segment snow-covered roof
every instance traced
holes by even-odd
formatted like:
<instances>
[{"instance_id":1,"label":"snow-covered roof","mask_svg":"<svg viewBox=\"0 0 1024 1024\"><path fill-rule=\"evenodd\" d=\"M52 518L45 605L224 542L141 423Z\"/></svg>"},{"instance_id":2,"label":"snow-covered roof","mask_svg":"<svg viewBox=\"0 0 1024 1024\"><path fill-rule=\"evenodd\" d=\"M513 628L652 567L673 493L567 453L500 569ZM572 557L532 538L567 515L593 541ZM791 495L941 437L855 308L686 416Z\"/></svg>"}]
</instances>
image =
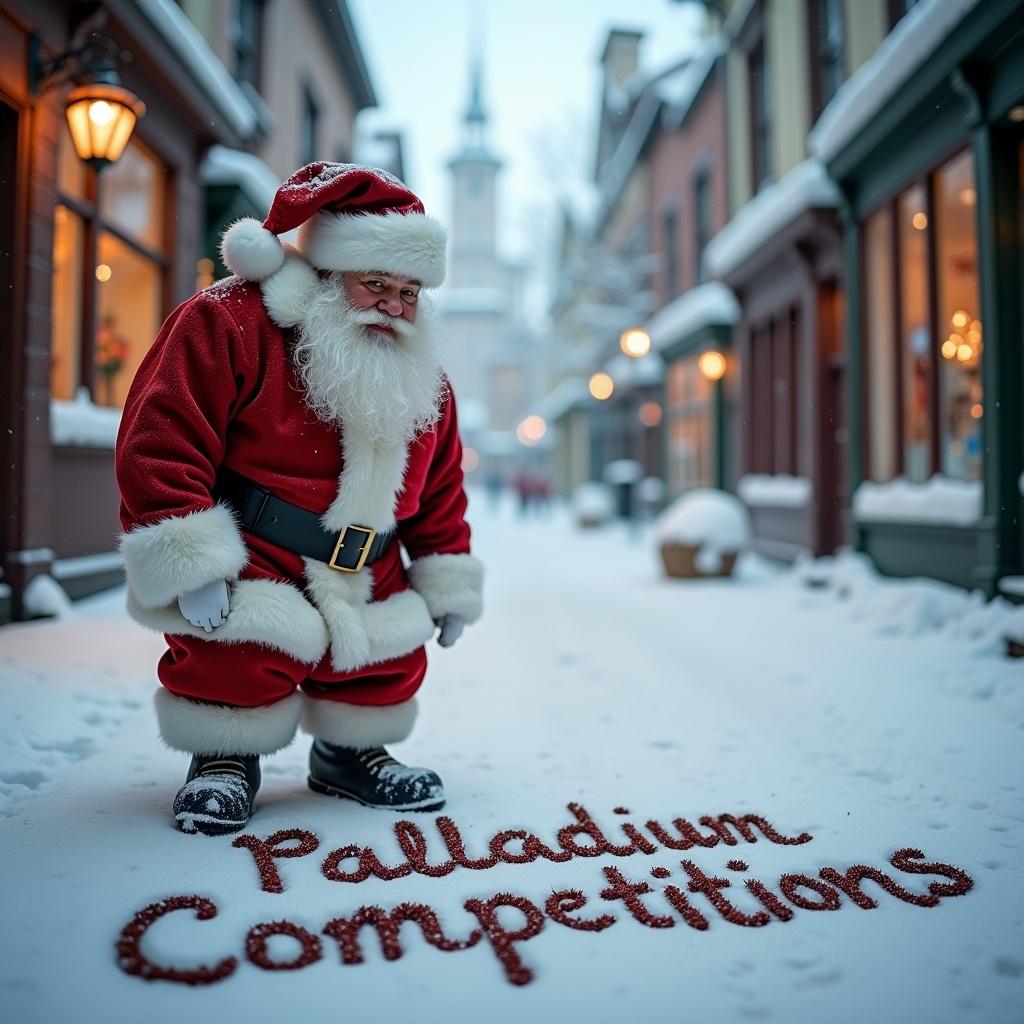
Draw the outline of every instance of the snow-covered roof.
<instances>
[{"instance_id":1,"label":"snow-covered roof","mask_svg":"<svg viewBox=\"0 0 1024 1024\"><path fill-rule=\"evenodd\" d=\"M110 449L114 448L121 417L121 410L94 405L86 389L80 388L74 400L52 399L50 403L50 427L51 443L56 446Z\"/></svg>"},{"instance_id":2,"label":"snow-covered roof","mask_svg":"<svg viewBox=\"0 0 1024 1024\"><path fill-rule=\"evenodd\" d=\"M648 323L647 328L655 350L662 350L704 327L711 325L734 325L739 319L741 311L738 302L731 290L719 282L708 282L689 290L659 310Z\"/></svg>"},{"instance_id":3,"label":"snow-covered roof","mask_svg":"<svg viewBox=\"0 0 1024 1024\"><path fill-rule=\"evenodd\" d=\"M235 81L214 53L200 32L173 0L135 0L136 5L188 68L195 82L224 117L234 131L244 138L251 136L257 129L259 122L257 113Z\"/></svg>"},{"instance_id":4,"label":"snow-covered roof","mask_svg":"<svg viewBox=\"0 0 1024 1024\"><path fill-rule=\"evenodd\" d=\"M724 43L720 38L716 37L706 41L701 51L686 65L672 74L664 77L657 84L657 91L665 106L661 122L667 130L674 130L683 122L716 61L725 52Z\"/></svg>"},{"instance_id":5,"label":"snow-covered roof","mask_svg":"<svg viewBox=\"0 0 1024 1024\"><path fill-rule=\"evenodd\" d=\"M899 22L874 53L839 89L819 119L808 140L809 150L817 159L827 162L834 158L885 105L977 4L980 0L921 0Z\"/></svg>"},{"instance_id":6,"label":"snow-covered roof","mask_svg":"<svg viewBox=\"0 0 1024 1024\"><path fill-rule=\"evenodd\" d=\"M706 269L715 277L726 277L776 234L803 213L813 208L836 208L839 202L839 193L836 185L828 176L822 163L815 159L807 159L795 167L780 180L765 188L744 205L737 213L710 241L704 256Z\"/></svg>"},{"instance_id":7,"label":"snow-covered roof","mask_svg":"<svg viewBox=\"0 0 1024 1024\"><path fill-rule=\"evenodd\" d=\"M263 160L252 154L217 145L208 150L200 169L200 178L204 185L235 185L242 189L258 209L269 210L280 182L275 174Z\"/></svg>"},{"instance_id":8,"label":"snow-covered roof","mask_svg":"<svg viewBox=\"0 0 1024 1024\"><path fill-rule=\"evenodd\" d=\"M964 481L936 475L920 485L900 478L881 484L868 481L861 483L854 493L852 505L854 516L858 521L888 521L969 526L977 522L982 514L982 485L980 481Z\"/></svg>"}]
</instances>

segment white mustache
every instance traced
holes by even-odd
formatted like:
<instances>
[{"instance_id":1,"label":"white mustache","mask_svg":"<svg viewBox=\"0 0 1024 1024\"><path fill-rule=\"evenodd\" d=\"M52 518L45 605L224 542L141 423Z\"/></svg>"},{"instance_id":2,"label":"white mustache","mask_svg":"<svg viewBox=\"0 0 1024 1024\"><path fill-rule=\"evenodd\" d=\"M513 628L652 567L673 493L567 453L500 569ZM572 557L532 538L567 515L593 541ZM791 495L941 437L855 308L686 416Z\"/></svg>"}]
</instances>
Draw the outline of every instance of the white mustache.
<instances>
[{"instance_id":1,"label":"white mustache","mask_svg":"<svg viewBox=\"0 0 1024 1024\"><path fill-rule=\"evenodd\" d=\"M415 326L404 319L399 317L393 317L379 310L367 309L354 309L350 305L349 309L352 320L362 325L371 326L377 325L389 328L401 337L406 338L411 337L415 332Z\"/></svg>"}]
</instances>

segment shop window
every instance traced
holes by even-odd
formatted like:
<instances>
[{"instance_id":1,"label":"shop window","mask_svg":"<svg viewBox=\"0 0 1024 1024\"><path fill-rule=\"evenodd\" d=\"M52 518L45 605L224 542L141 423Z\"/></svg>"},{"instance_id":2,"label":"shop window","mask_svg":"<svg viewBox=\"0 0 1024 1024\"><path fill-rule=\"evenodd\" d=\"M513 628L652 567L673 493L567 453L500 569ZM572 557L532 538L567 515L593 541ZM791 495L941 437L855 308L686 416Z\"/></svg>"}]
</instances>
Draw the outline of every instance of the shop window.
<instances>
[{"instance_id":1,"label":"shop window","mask_svg":"<svg viewBox=\"0 0 1024 1024\"><path fill-rule=\"evenodd\" d=\"M871 480L884 483L897 475L897 417L898 403L896 367L895 276L892 217L890 208L885 207L866 219L864 229L866 302L864 308L866 336L868 443L868 475Z\"/></svg>"},{"instance_id":2,"label":"shop window","mask_svg":"<svg viewBox=\"0 0 1024 1024\"><path fill-rule=\"evenodd\" d=\"M976 195L972 154L964 150L864 220L866 402L868 443L866 471L871 480L884 481L899 473L914 482L923 482L936 472L958 479L979 480L982 474L982 429L984 402L981 369L984 330L980 314L975 213Z\"/></svg>"},{"instance_id":3,"label":"shop window","mask_svg":"<svg viewBox=\"0 0 1024 1024\"><path fill-rule=\"evenodd\" d=\"M163 308L163 289L167 256L165 249L165 172L160 163L133 140L119 162L99 176L83 167L84 177L67 158L72 144L65 130L60 143L57 204L54 224L51 338L51 393L58 398L71 398L83 387L97 404L122 406L133 376L159 329Z\"/></svg>"},{"instance_id":4,"label":"shop window","mask_svg":"<svg viewBox=\"0 0 1024 1024\"><path fill-rule=\"evenodd\" d=\"M939 434L941 469L944 474L958 479L977 480L981 478L983 397L981 375L983 328L980 311L975 220L976 195L973 162L970 152L965 151L936 171L934 188L937 312L940 351L939 368Z\"/></svg>"},{"instance_id":5,"label":"shop window","mask_svg":"<svg viewBox=\"0 0 1024 1024\"><path fill-rule=\"evenodd\" d=\"M933 472L932 447L932 374L934 368L932 334L929 312L931 303L929 263L932 231L928 209L925 183L917 183L905 191L897 200L897 211L900 281L900 334L903 392L904 473L912 482L924 482Z\"/></svg>"},{"instance_id":6,"label":"shop window","mask_svg":"<svg viewBox=\"0 0 1024 1024\"><path fill-rule=\"evenodd\" d=\"M677 360L669 367L666 384L668 453L667 482L671 493L678 494L691 488L712 485L714 426L714 385L700 373L696 356Z\"/></svg>"},{"instance_id":7,"label":"shop window","mask_svg":"<svg viewBox=\"0 0 1024 1024\"><path fill-rule=\"evenodd\" d=\"M51 307L51 393L58 398L71 400L80 381L80 360L83 313L84 220L66 206L59 204L55 207Z\"/></svg>"}]
</instances>

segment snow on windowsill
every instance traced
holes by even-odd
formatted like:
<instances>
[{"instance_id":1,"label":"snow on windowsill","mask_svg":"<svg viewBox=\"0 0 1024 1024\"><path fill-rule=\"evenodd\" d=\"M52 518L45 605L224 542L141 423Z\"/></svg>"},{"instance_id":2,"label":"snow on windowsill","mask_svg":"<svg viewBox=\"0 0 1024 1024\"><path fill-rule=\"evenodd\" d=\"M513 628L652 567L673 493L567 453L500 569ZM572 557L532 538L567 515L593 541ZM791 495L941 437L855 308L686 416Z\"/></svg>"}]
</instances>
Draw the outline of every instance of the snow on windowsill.
<instances>
[{"instance_id":1,"label":"snow on windowsill","mask_svg":"<svg viewBox=\"0 0 1024 1024\"><path fill-rule=\"evenodd\" d=\"M1007 595L1024 599L1024 576L1007 576L1000 579L997 584L1000 592Z\"/></svg>"},{"instance_id":2,"label":"snow on windowsill","mask_svg":"<svg viewBox=\"0 0 1024 1024\"><path fill-rule=\"evenodd\" d=\"M747 506L756 507L801 508L810 505L813 490L810 478L793 476L788 474L746 474L737 483L737 493Z\"/></svg>"},{"instance_id":3,"label":"snow on windowsill","mask_svg":"<svg viewBox=\"0 0 1024 1024\"><path fill-rule=\"evenodd\" d=\"M721 278L728 275L789 224L806 211L816 208L836 208L839 202L839 193L835 184L828 176L822 163L815 159L808 159L799 164L778 181L766 187L743 206L738 212L709 242L705 255L705 266L712 277Z\"/></svg>"},{"instance_id":4,"label":"snow on windowsill","mask_svg":"<svg viewBox=\"0 0 1024 1024\"><path fill-rule=\"evenodd\" d=\"M121 418L121 410L97 406L91 400L86 389L79 389L75 399L70 401L51 398L50 409L50 423L51 441L54 446L91 448L113 450Z\"/></svg>"},{"instance_id":5,"label":"snow on windowsill","mask_svg":"<svg viewBox=\"0 0 1024 1024\"><path fill-rule=\"evenodd\" d=\"M903 17L874 53L840 88L819 119L808 140L809 151L817 158L826 162L831 161L889 101L977 4L980 0L922 0Z\"/></svg>"},{"instance_id":6,"label":"snow on windowsill","mask_svg":"<svg viewBox=\"0 0 1024 1024\"><path fill-rule=\"evenodd\" d=\"M665 306L652 317L647 328L655 348L662 350L702 328L711 325L734 325L740 317L740 307L733 292L720 282L708 282L689 290Z\"/></svg>"},{"instance_id":7,"label":"snow on windowsill","mask_svg":"<svg viewBox=\"0 0 1024 1024\"><path fill-rule=\"evenodd\" d=\"M864 481L853 495L853 512L857 521L904 522L967 526L977 523L982 514L982 485L980 481L963 481L936 475L923 484L912 483L901 477L883 484Z\"/></svg>"},{"instance_id":8,"label":"snow on windowsill","mask_svg":"<svg viewBox=\"0 0 1024 1024\"><path fill-rule=\"evenodd\" d=\"M204 185L230 185L240 187L257 207L269 210L280 182L274 173L265 162L255 155L214 144L206 154L200 169L200 178Z\"/></svg>"}]
</instances>

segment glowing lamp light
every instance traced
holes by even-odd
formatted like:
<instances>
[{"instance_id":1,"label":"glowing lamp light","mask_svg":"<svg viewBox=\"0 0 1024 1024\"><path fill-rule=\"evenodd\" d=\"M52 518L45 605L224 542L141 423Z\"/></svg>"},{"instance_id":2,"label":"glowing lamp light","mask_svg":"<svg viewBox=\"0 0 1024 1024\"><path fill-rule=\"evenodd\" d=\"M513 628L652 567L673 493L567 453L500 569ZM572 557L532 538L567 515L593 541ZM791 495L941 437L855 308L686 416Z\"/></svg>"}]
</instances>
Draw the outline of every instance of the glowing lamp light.
<instances>
[{"instance_id":1,"label":"glowing lamp light","mask_svg":"<svg viewBox=\"0 0 1024 1024\"><path fill-rule=\"evenodd\" d=\"M655 427L662 421L662 408L657 402L649 401L643 404L639 410L639 419L644 426L651 428Z\"/></svg>"},{"instance_id":2,"label":"glowing lamp light","mask_svg":"<svg viewBox=\"0 0 1024 1024\"><path fill-rule=\"evenodd\" d=\"M959 362L969 362L975 353L969 344L965 343L957 347L956 357Z\"/></svg>"},{"instance_id":3,"label":"glowing lamp light","mask_svg":"<svg viewBox=\"0 0 1024 1024\"><path fill-rule=\"evenodd\" d=\"M471 447L464 447L463 449L461 466L464 473L470 473L474 471L478 468L480 462L480 458L477 451Z\"/></svg>"},{"instance_id":4,"label":"glowing lamp light","mask_svg":"<svg viewBox=\"0 0 1024 1024\"><path fill-rule=\"evenodd\" d=\"M954 312L951 318L952 326L957 329L962 329L970 323L970 318L968 313L962 309Z\"/></svg>"},{"instance_id":5,"label":"glowing lamp light","mask_svg":"<svg viewBox=\"0 0 1024 1024\"><path fill-rule=\"evenodd\" d=\"M912 224L915 229L922 231L928 227L928 219L925 213L919 211L912 216Z\"/></svg>"},{"instance_id":6,"label":"glowing lamp light","mask_svg":"<svg viewBox=\"0 0 1024 1024\"><path fill-rule=\"evenodd\" d=\"M960 190L959 197L961 204L967 206L972 206L976 205L977 195L975 188L969 186Z\"/></svg>"},{"instance_id":7,"label":"glowing lamp light","mask_svg":"<svg viewBox=\"0 0 1024 1024\"><path fill-rule=\"evenodd\" d=\"M65 113L75 150L80 159L98 170L117 161L122 154L133 132L137 120L145 113L146 107L134 94L120 86L101 82L94 82L74 89L68 94Z\"/></svg>"},{"instance_id":8,"label":"glowing lamp light","mask_svg":"<svg viewBox=\"0 0 1024 1024\"><path fill-rule=\"evenodd\" d=\"M970 412L973 419L981 419L983 415L983 405L980 403L976 403L972 405Z\"/></svg>"},{"instance_id":9,"label":"glowing lamp light","mask_svg":"<svg viewBox=\"0 0 1024 1024\"><path fill-rule=\"evenodd\" d=\"M110 280L112 276L112 270L110 266L106 264L99 264L96 268L95 273L96 279L101 282L106 282Z\"/></svg>"},{"instance_id":10,"label":"glowing lamp light","mask_svg":"<svg viewBox=\"0 0 1024 1024\"><path fill-rule=\"evenodd\" d=\"M598 400L602 401L610 398L614 390L614 383L611 377L607 374L603 372L599 372L592 375L588 383L588 389L591 396Z\"/></svg>"},{"instance_id":11,"label":"glowing lamp light","mask_svg":"<svg viewBox=\"0 0 1024 1024\"><path fill-rule=\"evenodd\" d=\"M710 350L701 354L698 360L698 369L705 378L711 381L718 381L724 377L727 367L725 356L716 350Z\"/></svg>"},{"instance_id":12,"label":"glowing lamp light","mask_svg":"<svg viewBox=\"0 0 1024 1024\"><path fill-rule=\"evenodd\" d=\"M1024 122L1024 105L1012 107L1008 114L1010 120L1015 123L1019 123Z\"/></svg>"},{"instance_id":13,"label":"glowing lamp light","mask_svg":"<svg viewBox=\"0 0 1024 1024\"><path fill-rule=\"evenodd\" d=\"M948 360L952 360L956 357L959 345L959 341L958 337L954 335L946 340L941 347L941 353L944 358Z\"/></svg>"},{"instance_id":14,"label":"glowing lamp light","mask_svg":"<svg viewBox=\"0 0 1024 1024\"><path fill-rule=\"evenodd\" d=\"M649 334L641 328L632 328L623 332L620 338L620 348L628 357L639 358L647 354L651 347L651 340Z\"/></svg>"},{"instance_id":15,"label":"glowing lamp light","mask_svg":"<svg viewBox=\"0 0 1024 1024\"><path fill-rule=\"evenodd\" d=\"M546 432L547 424L541 416L532 415L525 418L518 426L516 432L519 442L526 446L531 446L539 442Z\"/></svg>"}]
</instances>

